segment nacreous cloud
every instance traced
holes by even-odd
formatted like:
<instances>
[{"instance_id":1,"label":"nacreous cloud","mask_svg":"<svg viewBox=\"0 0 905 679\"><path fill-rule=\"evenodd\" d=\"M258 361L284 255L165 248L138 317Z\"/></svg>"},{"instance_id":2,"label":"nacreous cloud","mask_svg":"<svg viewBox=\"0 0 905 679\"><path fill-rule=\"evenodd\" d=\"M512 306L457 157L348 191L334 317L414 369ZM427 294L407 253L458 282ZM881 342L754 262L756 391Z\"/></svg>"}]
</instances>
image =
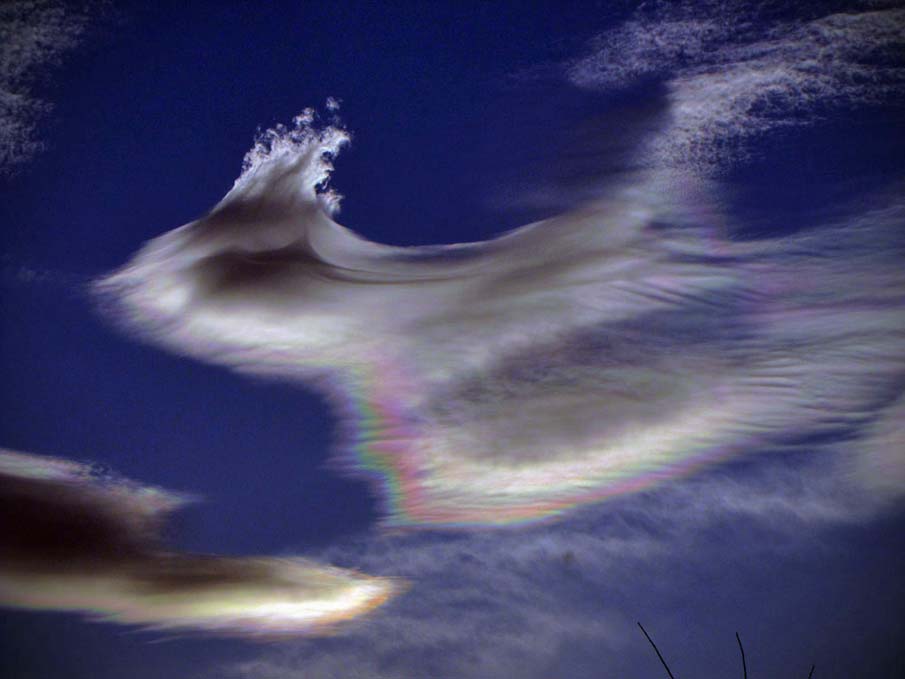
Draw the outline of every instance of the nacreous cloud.
<instances>
[{"instance_id":1,"label":"nacreous cloud","mask_svg":"<svg viewBox=\"0 0 905 679\"><path fill-rule=\"evenodd\" d=\"M398 591L395 581L315 564L301 559L219 557L165 551L157 539L166 515L187 502L185 497L121 480L100 477L88 467L68 461L0 450L0 505L5 521L0 543L0 605L34 609L87 612L97 619L152 628L259 637L330 633L341 623L373 609Z\"/></svg>"},{"instance_id":2,"label":"nacreous cloud","mask_svg":"<svg viewBox=\"0 0 905 679\"><path fill-rule=\"evenodd\" d=\"M345 423L339 460L350 470L371 476L381 484L388 522L398 524L497 525L552 516L578 505L649 486L738 454L845 434L852 450L884 437L865 435L900 391L905 370L905 278L901 273L901 210L890 208L866 215L860 229L829 226L818 235L740 244L723 239L718 213L675 197L693 195L694 187L666 187L642 176L631 188L613 188L609 198L579 211L530 225L484 243L404 248L372 244L331 220L338 197L325 189L332 158L348 137L340 128L316 129L308 112L292 128L270 131L250 153L236 185L207 216L151 241L124 267L97 284L110 309L124 325L179 352L248 372L306 379L327 389ZM855 458L882 461L859 475L871 491L880 467L901 474L901 450Z\"/></svg>"}]
</instances>

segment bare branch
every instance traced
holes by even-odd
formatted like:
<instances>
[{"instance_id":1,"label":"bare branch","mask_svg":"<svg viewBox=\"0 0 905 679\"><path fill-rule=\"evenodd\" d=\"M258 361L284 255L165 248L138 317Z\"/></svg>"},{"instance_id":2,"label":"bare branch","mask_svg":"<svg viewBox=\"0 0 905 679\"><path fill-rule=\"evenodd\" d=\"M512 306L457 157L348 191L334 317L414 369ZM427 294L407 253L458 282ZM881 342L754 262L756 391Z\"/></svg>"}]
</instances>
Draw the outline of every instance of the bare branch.
<instances>
[{"instance_id":1,"label":"bare branch","mask_svg":"<svg viewBox=\"0 0 905 679\"><path fill-rule=\"evenodd\" d=\"M741 655L743 668L743 678L747 679L747 671L745 654L740 637L737 631L735 635L737 640Z\"/></svg>"},{"instance_id":2,"label":"bare branch","mask_svg":"<svg viewBox=\"0 0 905 679\"><path fill-rule=\"evenodd\" d=\"M640 622L637 622L638 625L642 632L649 642L654 649L663 666L664 666L670 679L675 679L674 675L671 672L666 662L657 647Z\"/></svg>"}]
</instances>

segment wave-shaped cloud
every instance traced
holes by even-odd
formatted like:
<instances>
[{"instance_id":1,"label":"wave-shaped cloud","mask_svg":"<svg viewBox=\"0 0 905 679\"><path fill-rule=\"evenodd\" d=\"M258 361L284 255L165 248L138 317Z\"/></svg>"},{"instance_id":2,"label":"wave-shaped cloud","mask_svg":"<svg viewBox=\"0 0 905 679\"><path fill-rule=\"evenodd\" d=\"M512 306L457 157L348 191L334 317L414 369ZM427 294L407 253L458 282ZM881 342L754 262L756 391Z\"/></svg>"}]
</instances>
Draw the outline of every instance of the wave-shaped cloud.
<instances>
[{"instance_id":1,"label":"wave-shaped cloud","mask_svg":"<svg viewBox=\"0 0 905 679\"><path fill-rule=\"evenodd\" d=\"M121 323L177 351L244 371L314 381L331 393L345 422L340 463L381 483L388 521L398 524L501 525L556 516L573 507L651 486L733 456L830 434L853 436L876 420L901 388L905 368L905 282L900 271L902 209L885 208L865 217L870 226L855 235L840 225L810 236L742 243L722 238L723 218L692 185L666 186L654 175L634 178L591 205L482 243L404 248L370 243L332 220L338 198L324 189L334 156L349 137L339 127L316 128L309 112L290 129L270 132L249 155L243 175L207 216L151 241L124 267L97 284Z\"/></svg>"},{"instance_id":2,"label":"wave-shaped cloud","mask_svg":"<svg viewBox=\"0 0 905 679\"><path fill-rule=\"evenodd\" d=\"M6 523L0 539L0 605L32 609L85 612L96 619L149 628L256 637L331 633L340 624L374 609L399 590L398 580L372 577L295 558L226 557L167 551L158 539L167 515L189 501L189 497L111 477L88 466L59 459L0 450L0 504Z\"/></svg>"}]
</instances>

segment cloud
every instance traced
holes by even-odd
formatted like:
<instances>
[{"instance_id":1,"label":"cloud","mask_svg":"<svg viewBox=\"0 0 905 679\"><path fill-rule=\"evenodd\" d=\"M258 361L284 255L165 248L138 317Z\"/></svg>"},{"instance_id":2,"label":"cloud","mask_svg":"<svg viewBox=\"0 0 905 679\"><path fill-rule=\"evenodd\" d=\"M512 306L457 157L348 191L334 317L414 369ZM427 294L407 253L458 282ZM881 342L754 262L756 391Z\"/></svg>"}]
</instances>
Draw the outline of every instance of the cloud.
<instances>
[{"instance_id":1,"label":"cloud","mask_svg":"<svg viewBox=\"0 0 905 679\"><path fill-rule=\"evenodd\" d=\"M702 174L718 173L750 150L750 141L775 128L789 128L815 122L834 110L900 101L905 89L905 71L900 56L905 46L905 10L894 3L851 3L829 6L816 14L811 6L770 17L769 7L740 3L681 3L640 8L621 25L598 36L586 55L567 66L570 80L578 86L607 91L651 80L666 82L672 120L648 140L644 161L651 167L691 168Z\"/></svg>"},{"instance_id":2,"label":"cloud","mask_svg":"<svg viewBox=\"0 0 905 679\"><path fill-rule=\"evenodd\" d=\"M89 21L91 3L85 3L84 7L47 0L11 0L0 5L0 174L8 173L31 158L44 147L37 130L38 124L51 108L51 104L34 93L34 86L51 66L57 64L63 55L80 43Z\"/></svg>"},{"instance_id":3,"label":"cloud","mask_svg":"<svg viewBox=\"0 0 905 679\"><path fill-rule=\"evenodd\" d=\"M395 580L371 577L294 558L224 557L168 551L160 543L160 533L168 514L184 505L189 497L135 484L103 473L91 467L58 459L0 450L0 504L7 522L0 540L0 605L40 610L81 611L101 620L150 628L258 637L330 633L341 623L368 612L391 597L400 588Z\"/></svg>"},{"instance_id":4,"label":"cloud","mask_svg":"<svg viewBox=\"0 0 905 679\"><path fill-rule=\"evenodd\" d=\"M545 519L591 503L671 481L733 457L819 437L849 436L878 418L905 375L905 283L900 271L902 208L893 204L865 212L857 232L841 222L810 235L754 242L732 242L708 225L727 221L703 186L663 183L657 174L632 177L593 204L481 243L404 248L368 242L332 220L340 198L326 187L332 159L349 137L340 127L318 128L308 112L290 129L273 130L252 151L235 186L207 216L151 241L123 268L98 282L97 289L121 325L174 350L244 372L315 382L330 394L343 421L343 440L336 461L343 469L375 479L381 489L388 522L400 525L490 526Z\"/></svg>"},{"instance_id":5,"label":"cloud","mask_svg":"<svg viewBox=\"0 0 905 679\"><path fill-rule=\"evenodd\" d=\"M765 31L686 17L665 27L638 15L613 52L619 64L581 61L594 87L617 88L646 77L668 82L669 123L639 147L645 170L618 178L566 213L483 242L407 248L371 243L335 222L341 198L326 187L334 158L350 137L338 124L321 128L312 112L256 143L235 186L206 216L153 240L95 287L110 316L135 335L180 353L246 373L313 383L330 396L341 421L336 467L371 479L382 493L386 525L423 530L383 531L341 541L319 555L324 561L414 582L413 595L392 600L371 623L340 637L285 646L216 673L249 678L463 676L629 676L649 661L651 674L661 670L633 623L640 618L661 641L673 666L701 676L723 676L738 667L731 625L758 641L758 670L767 677L816 661L852 677L870 661L883 671L895 661L879 642L902 599L897 592L896 543L873 531L879 511L901 506L905 460L899 443L905 355L904 207L899 197L867 197L853 217L830 219L808 233L751 242L729 239L734 222L713 183L705 182L721 145L795 122L794 87L822 85L807 102L827 103L831 83L852 81L833 102L860 105L900 85L898 70L875 72L863 87L847 49L859 50L876 37L883 49L895 42L882 13L776 21ZM822 53L813 83L798 63L836 26L840 33ZM869 538L838 537L853 526Z\"/></svg>"},{"instance_id":6,"label":"cloud","mask_svg":"<svg viewBox=\"0 0 905 679\"><path fill-rule=\"evenodd\" d=\"M714 470L655 491L621 498L604 507L589 507L554 524L487 532L371 534L337 541L318 558L378 573L398 573L415 584L411 595L390 603L372 622L342 637L269 649L230 666L210 668L210 676L249 679L280 679L303 674L320 679L351 677L390 679L414 676L471 677L577 677L623 676L648 668L653 677L659 670L657 660L634 624L640 618L652 632L675 670L696 676L723 676L737 670L733 631L758 642L748 647L760 671L772 677L791 665L831 665L840 656L863 664L863 638L867 629L880 629L885 624L878 608L871 609L872 620L857 612L842 618L846 634L836 649L825 649L808 638L808 629L822 629L827 606L847 609L851 602L841 595L830 604L812 585L816 572L827 589L839 586L834 570L853 552L832 532L851 524L853 497L847 498L839 479L818 455L793 469L777 457L747 472ZM880 541L858 559L894 556L896 547ZM891 566L875 586L898 577ZM751 601L752 591L771 604L763 608ZM794 652L788 653L779 639L789 640ZM800 587L801 601L786 593Z\"/></svg>"},{"instance_id":7,"label":"cloud","mask_svg":"<svg viewBox=\"0 0 905 679\"><path fill-rule=\"evenodd\" d=\"M898 499L905 487L905 467L902 463L902 457L905 450L905 396L900 396L881 409L880 414L866 427L851 456L849 462L852 474L863 484L876 489L880 499Z\"/></svg>"}]
</instances>

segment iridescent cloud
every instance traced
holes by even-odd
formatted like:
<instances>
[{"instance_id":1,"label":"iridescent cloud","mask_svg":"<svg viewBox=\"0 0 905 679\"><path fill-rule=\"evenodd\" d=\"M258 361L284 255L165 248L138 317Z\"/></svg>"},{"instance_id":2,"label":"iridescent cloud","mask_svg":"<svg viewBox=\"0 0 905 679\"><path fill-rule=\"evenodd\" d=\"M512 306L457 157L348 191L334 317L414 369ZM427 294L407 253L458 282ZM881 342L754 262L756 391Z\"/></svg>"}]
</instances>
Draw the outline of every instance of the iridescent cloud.
<instances>
[{"instance_id":1,"label":"iridescent cloud","mask_svg":"<svg viewBox=\"0 0 905 679\"><path fill-rule=\"evenodd\" d=\"M293 558L236 558L166 551L159 542L159 533L168 514L188 501L187 497L96 473L92 467L58 459L0 450L0 502L6 522L0 541L0 605L40 610L83 612L96 619L150 628L257 637L330 633L340 624L374 609L398 591L399 583Z\"/></svg>"},{"instance_id":2,"label":"iridescent cloud","mask_svg":"<svg viewBox=\"0 0 905 679\"><path fill-rule=\"evenodd\" d=\"M149 242L129 263L96 286L121 324L176 351L246 372L307 380L326 389L343 419L339 464L380 484L388 524L501 525L553 517L573 507L650 486L722 460L807 437L868 428L905 373L905 278L900 273L899 208L875 214L869 234L829 225L816 240L806 236L744 243L728 240L720 210L710 206L704 185L670 174L648 173L612 187L605 198L574 212L520 228L488 242L424 247L389 247L368 241L333 221L339 197L326 188L332 159L349 137L338 127L318 128L308 111L290 128L271 131L249 152L241 178L208 215Z\"/></svg>"}]
</instances>

